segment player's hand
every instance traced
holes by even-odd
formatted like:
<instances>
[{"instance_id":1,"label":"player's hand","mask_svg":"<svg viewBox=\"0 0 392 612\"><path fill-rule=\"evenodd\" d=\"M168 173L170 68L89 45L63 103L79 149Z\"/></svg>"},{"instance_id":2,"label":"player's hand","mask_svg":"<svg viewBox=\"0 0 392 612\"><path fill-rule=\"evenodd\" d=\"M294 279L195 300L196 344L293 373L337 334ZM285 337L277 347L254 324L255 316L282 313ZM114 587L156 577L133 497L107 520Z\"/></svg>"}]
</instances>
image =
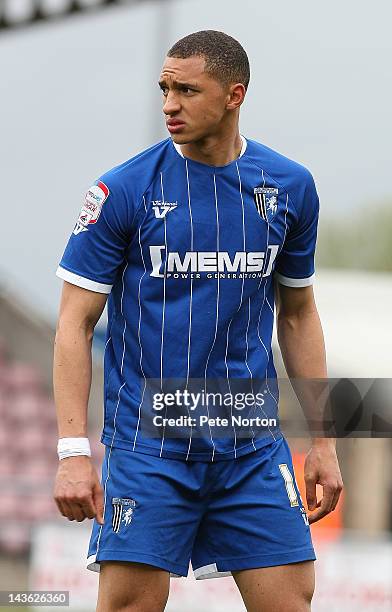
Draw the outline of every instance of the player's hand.
<instances>
[{"instance_id":1,"label":"player's hand","mask_svg":"<svg viewBox=\"0 0 392 612\"><path fill-rule=\"evenodd\" d=\"M96 518L98 523L103 524L103 490L99 481L97 473L89 456L77 456L75 457L70 457L60 460L54 487L54 499L62 515L66 517L70 520L82 521L86 518Z\"/></svg>"},{"instance_id":2,"label":"player's hand","mask_svg":"<svg viewBox=\"0 0 392 612\"><path fill-rule=\"evenodd\" d=\"M306 489L306 498L309 511L314 511L308 516L309 523L313 523L319 520L334 510L338 502L343 487L343 483L337 458L334 440L324 439L314 443L311 448L306 457L304 469L304 473ZM323 491L323 495L321 500L317 501L316 490L316 484L322 485Z\"/></svg>"}]
</instances>

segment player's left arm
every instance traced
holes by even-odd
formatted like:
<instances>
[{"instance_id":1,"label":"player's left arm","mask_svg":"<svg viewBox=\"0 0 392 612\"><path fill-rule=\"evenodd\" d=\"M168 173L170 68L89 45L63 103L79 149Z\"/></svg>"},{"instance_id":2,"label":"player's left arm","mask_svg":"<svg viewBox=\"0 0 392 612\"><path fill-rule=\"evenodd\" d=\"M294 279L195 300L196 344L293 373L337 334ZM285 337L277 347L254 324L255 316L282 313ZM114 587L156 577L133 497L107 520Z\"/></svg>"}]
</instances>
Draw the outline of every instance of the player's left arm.
<instances>
[{"instance_id":1,"label":"player's left arm","mask_svg":"<svg viewBox=\"0 0 392 612\"><path fill-rule=\"evenodd\" d=\"M310 384L300 384L301 402L306 418L310 424L322 422L324 415L319 413L321 409L318 397L320 386L312 383L310 379L327 379L327 371L324 338L320 320L314 298L312 285L304 287L288 287L276 281L277 331L279 344L287 373L290 379L308 379ZM310 511L309 522L316 522L336 508L343 485L336 452L336 438L312 436L312 444L305 461L305 477L307 504ZM316 484L320 484L323 489L322 500L316 501Z\"/></svg>"}]
</instances>

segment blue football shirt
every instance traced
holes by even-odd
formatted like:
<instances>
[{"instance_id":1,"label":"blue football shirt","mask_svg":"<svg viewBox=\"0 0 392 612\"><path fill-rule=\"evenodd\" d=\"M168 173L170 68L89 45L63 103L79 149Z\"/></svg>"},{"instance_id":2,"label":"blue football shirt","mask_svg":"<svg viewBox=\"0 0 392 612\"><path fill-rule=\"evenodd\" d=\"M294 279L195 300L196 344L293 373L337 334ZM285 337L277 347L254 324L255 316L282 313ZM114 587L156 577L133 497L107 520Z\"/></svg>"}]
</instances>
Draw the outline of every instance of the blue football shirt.
<instances>
[{"instance_id":1,"label":"blue football shirt","mask_svg":"<svg viewBox=\"0 0 392 612\"><path fill-rule=\"evenodd\" d=\"M222 167L211 166L184 157L179 147L169 137L101 176L87 192L81 211L56 273L64 280L89 290L108 294L108 322L104 361L104 425L101 440L106 445L172 458L213 461L234 458L255 450L281 436L277 422L278 391L271 347L274 312L274 280L293 288L312 285L319 204L313 177L306 168L260 143L242 137L243 145L239 158ZM174 429L163 420L168 410L158 409L147 401L151 380L153 389L164 391L166 380L185 380L185 388L195 380L204 382L204 391L217 380L231 393L246 381L252 392L261 391L248 414L268 419L268 426L241 428L231 421L223 431L209 421L200 432L191 420ZM201 414L188 406L183 412L193 418ZM151 420L158 414L163 419L151 429ZM202 409L210 417L208 406Z\"/></svg>"}]
</instances>

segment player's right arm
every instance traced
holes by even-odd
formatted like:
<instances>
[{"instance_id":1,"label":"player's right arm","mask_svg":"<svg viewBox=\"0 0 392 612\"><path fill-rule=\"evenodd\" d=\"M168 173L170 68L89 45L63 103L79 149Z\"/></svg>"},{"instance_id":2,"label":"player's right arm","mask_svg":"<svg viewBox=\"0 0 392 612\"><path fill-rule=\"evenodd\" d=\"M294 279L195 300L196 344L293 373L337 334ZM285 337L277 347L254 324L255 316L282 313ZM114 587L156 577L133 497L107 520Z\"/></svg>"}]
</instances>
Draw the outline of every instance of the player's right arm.
<instances>
[{"instance_id":1,"label":"player's right arm","mask_svg":"<svg viewBox=\"0 0 392 612\"><path fill-rule=\"evenodd\" d=\"M143 200L136 192L137 182L128 174L124 177L123 172L115 168L101 177L87 191L77 222L66 247L56 274L65 281L62 296L56 336L54 360L54 386L59 434L60 438L87 438L87 410L91 381L91 350L93 331L126 258L126 252L138 224L137 213L144 214ZM86 454L61 458L55 482L54 498L62 514L72 520L81 521L85 518L96 517L102 524L103 502L103 492L93 465Z\"/></svg>"},{"instance_id":2,"label":"player's right arm","mask_svg":"<svg viewBox=\"0 0 392 612\"><path fill-rule=\"evenodd\" d=\"M92 341L94 328L102 313L108 295L92 291L64 281L55 339L53 379L59 438L76 437L87 437L87 419L92 367ZM103 493L97 473L89 457L84 455L64 458L60 460L54 487L54 498L61 514L71 520L81 521L87 518L96 518L99 523L103 524Z\"/></svg>"}]
</instances>

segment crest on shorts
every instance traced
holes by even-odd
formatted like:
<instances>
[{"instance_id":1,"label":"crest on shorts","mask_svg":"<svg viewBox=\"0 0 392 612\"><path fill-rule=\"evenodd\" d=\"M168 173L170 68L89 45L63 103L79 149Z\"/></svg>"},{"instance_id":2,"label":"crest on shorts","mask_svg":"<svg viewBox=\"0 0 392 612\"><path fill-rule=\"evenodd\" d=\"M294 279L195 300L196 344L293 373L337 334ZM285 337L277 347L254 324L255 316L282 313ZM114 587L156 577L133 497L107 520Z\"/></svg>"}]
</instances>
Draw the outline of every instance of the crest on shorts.
<instances>
[{"instance_id":1,"label":"crest on shorts","mask_svg":"<svg viewBox=\"0 0 392 612\"><path fill-rule=\"evenodd\" d=\"M132 499L126 498L112 498L113 513L112 520L112 527L114 532L117 533L119 532L122 521L127 527L132 522L133 514L134 510L136 506L136 501Z\"/></svg>"},{"instance_id":2,"label":"crest on shorts","mask_svg":"<svg viewBox=\"0 0 392 612\"><path fill-rule=\"evenodd\" d=\"M254 197L256 208L261 217L268 223L272 222L278 210L278 188L268 187L255 187L254 190Z\"/></svg>"},{"instance_id":3,"label":"crest on shorts","mask_svg":"<svg viewBox=\"0 0 392 612\"><path fill-rule=\"evenodd\" d=\"M98 181L95 185L91 186L85 195L85 199L81 210L73 233L76 235L80 233L88 230L88 226L96 223L100 215L103 205L110 193L109 189L102 181Z\"/></svg>"},{"instance_id":4,"label":"crest on shorts","mask_svg":"<svg viewBox=\"0 0 392 612\"><path fill-rule=\"evenodd\" d=\"M304 507L301 507L300 509L302 517L306 526L309 526L309 521L308 516Z\"/></svg>"}]
</instances>

